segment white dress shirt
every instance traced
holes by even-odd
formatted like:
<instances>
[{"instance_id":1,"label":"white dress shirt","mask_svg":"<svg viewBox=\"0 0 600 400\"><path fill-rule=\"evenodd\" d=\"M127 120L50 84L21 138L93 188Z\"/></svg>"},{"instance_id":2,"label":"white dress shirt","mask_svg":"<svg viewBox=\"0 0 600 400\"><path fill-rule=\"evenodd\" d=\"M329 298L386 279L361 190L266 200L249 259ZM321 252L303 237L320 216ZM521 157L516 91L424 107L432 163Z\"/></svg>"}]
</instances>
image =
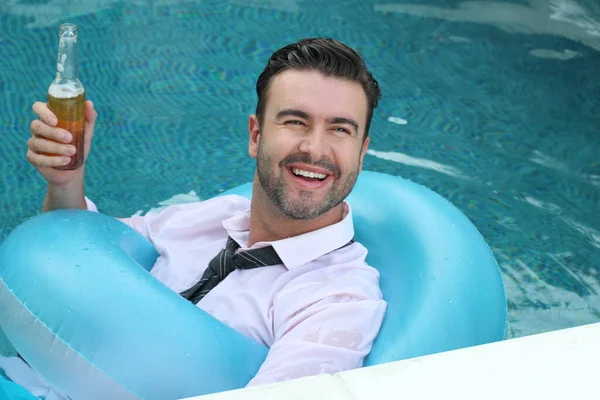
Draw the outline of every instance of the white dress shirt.
<instances>
[{"instance_id":1,"label":"white dress shirt","mask_svg":"<svg viewBox=\"0 0 600 400\"><path fill-rule=\"evenodd\" d=\"M249 386L269 383L321 373L331 373L361 367L379 331L387 307L379 287L379 272L364 261L368 250L358 242L343 247L355 236L350 205L344 201L345 212L341 222L304 234L272 242L258 242L250 248L272 245L284 264L245 270L234 270L196 305L234 329L269 347L268 355L257 374L250 382ZM229 235L241 246L238 251L247 250L250 216L250 201L244 197L229 194L204 201L170 206L160 211L118 219L139 232L153 243L160 255L150 273L178 294L192 286L199 280L211 260L225 245ZM87 198L88 210L97 211L96 205Z\"/></svg>"}]
</instances>

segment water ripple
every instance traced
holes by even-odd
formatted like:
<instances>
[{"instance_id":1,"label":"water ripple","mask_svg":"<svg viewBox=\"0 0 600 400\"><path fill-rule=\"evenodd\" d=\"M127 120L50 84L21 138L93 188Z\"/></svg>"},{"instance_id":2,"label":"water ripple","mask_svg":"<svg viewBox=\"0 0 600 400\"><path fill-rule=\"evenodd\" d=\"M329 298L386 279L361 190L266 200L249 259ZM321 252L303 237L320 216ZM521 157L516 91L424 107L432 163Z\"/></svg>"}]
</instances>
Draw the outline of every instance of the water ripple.
<instances>
[{"instance_id":1,"label":"water ripple","mask_svg":"<svg viewBox=\"0 0 600 400\"><path fill-rule=\"evenodd\" d=\"M588 15L584 8L571 0L552 0L550 6L546 0L529 0L529 6L505 2L497 2L487 1L483 2L465 1L455 8L447 8L423 5L400 3L374 5L376 11L399 13L458 22L472 22L495 26L501 29L512 33L516 32L524 34L544 34L560 36L582 43L596 50L600 50L600 22Z\"/></svg>"},{"instance_id":2,"label":"water ripple","mask_svg":"<svg viewBox=\"0 0 600 400\"><path fill-rule=\"evenodd\" d=\"M409 166L427 169L451 176L451 177L463 179L469 179L469 177L465 176L460 170L454 167L442 164L431 160L413 157L399 152L390 152L371 150L367 150L367 154L368 154L381 159L392 161Z\"/></svg>"}]
</instances>

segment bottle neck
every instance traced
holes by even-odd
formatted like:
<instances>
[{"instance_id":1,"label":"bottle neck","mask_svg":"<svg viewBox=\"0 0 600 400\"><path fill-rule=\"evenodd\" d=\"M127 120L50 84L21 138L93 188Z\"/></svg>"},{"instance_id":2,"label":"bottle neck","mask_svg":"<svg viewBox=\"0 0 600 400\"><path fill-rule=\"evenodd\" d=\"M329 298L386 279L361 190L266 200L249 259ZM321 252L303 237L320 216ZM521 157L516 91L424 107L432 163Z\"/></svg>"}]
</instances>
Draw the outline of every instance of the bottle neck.
<instances>
[{"instance_id":1,"label":"bottle neck","mask_svg":"<svg viewBox=\"0 0 600 400\"><path fill-rule=\"evenodd\" d=\"M67 36L65 35L60 37L57 61L57 68L56 81L65 81L78 80L78 69L77 46L77 36Z\"/></svg>"}]
</instances>

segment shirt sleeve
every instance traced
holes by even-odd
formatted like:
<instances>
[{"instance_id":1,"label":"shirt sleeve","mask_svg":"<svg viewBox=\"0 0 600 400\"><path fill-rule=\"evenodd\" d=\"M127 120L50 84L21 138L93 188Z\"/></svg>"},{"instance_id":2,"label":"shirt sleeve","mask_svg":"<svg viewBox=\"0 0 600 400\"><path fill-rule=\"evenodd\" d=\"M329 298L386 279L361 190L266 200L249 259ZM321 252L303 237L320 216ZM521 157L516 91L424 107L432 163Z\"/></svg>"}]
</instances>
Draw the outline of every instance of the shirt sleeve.
<instances>
[{"instance_id":1,"label":"shirt sleeve","mask_svg":"<svg viewBox=\"0 0 600 400\"><path fill-rule=\"evenodd\" d=\"M189 235L203 234L195 232L189 232L189 226L194 224L206 228L210 226L216 229L223 229L222 221L241 211L248 209L250 200L242 196L234 195L228 195L198 202L189 202L171 205L141 214L136 214L130 217L116 217L116 219L124 223L140 233L147 239L154 243L156 238L165 231L173 235L173 227L181 232L187 229ZM98 212L96 204L85 196L87 211Z\"/></svg>"},{"instance_id":2,"label":"shirt sleeve","mask_svg":"<svg viewBox=\"0 0 600 400\"><path fill-rule=\"evenodd\" d=\"M253 386L320 374L331 374L346 370L362 367L365 358L369 353L381 326L387 305L382 299L377 280L379 276L375 270L370 271L365 268L359 272L347 273L326 284L319 283L319 278L296 280L292 288L286 288L279 296L273 310L274 318L275 339L264 362L256 375L247 386ZM330 272L328 276L336 276Z\"/></svg>"}]
</instances>

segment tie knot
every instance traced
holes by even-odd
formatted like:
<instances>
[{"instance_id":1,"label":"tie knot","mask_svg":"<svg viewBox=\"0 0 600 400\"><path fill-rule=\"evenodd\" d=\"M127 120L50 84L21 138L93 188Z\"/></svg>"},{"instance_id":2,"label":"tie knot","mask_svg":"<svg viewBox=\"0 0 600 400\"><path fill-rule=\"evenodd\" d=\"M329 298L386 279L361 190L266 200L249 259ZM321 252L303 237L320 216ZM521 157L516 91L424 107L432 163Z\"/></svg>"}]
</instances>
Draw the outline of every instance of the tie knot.
<instances>
[{"instance_id":1,"label":"tie knot","mask_svg":"<svg viewBox=\"0 0 600 400\"><path fill-rule=\"evenodd\" d=\"M282 262L272 246L235 253L240 246L229 236L226 245L210 262L200 280L192 287L181 293L182 296L195 304L199 301L212 289L221 281L227 277L230 273L236 269L249 269L253 268L279 264Z\"/></svg>"},{"instance_id":2,"label":"tie knot","mask_svg":"<svg viewBox=\"0 0 600 400\"><path fill-rule=\"evenodd\" d=\"M229 236L226 245L210 262L199 281L195 285L181 293L182 296L195 304L200 301L203 297L221 281L227 277L230 273L236 269L248 269L282 264L282 261L272 246L269 246L256 249L252 249L236 253L240 246ZM346 246L352 243L352 239Z\"/></svg>"},{"instance_id":3,"label":"tie knot","mask_svg":"<svg viewBox=\"0 0 600 400\"><path fill-rule=\"evenodd\" d=\"M225 248L227 252L233 255L238 248L240 247L236 241L229 236L226 243L226 247Z\"/></svg>"},{"instance_id":4,"label":"tie knot","mask_svg":"<svg viewBox=\"0 0 600 400\"><path fill-rule=\"evenodd\" d=\"M232 261L236 269L249 269L280 264L283 262L272 246L265 247L243 251L236 253L232 256Z\"/></svg>"}]
</instances>

